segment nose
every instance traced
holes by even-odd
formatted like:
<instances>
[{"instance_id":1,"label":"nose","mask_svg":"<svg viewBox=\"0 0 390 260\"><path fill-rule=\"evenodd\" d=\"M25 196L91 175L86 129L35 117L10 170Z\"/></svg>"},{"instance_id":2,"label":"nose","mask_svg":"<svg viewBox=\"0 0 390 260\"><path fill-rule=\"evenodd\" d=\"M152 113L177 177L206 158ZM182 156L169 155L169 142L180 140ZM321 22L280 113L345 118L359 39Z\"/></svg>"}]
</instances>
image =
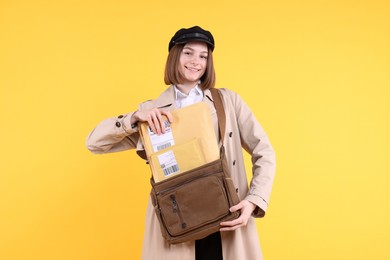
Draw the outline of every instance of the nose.
<instances>
[{"instance_id":1,"label":"nose","mask_svg":"<svg viewBox=\"0 0 390 260\"><path fill-rule=\"evenodd\" d=\"M191 60L191 64L195 64L195 65L199 64L200 59L201 58L197 56L199 55L193 55L192 59Z\"/></svg>"}]
</instances>

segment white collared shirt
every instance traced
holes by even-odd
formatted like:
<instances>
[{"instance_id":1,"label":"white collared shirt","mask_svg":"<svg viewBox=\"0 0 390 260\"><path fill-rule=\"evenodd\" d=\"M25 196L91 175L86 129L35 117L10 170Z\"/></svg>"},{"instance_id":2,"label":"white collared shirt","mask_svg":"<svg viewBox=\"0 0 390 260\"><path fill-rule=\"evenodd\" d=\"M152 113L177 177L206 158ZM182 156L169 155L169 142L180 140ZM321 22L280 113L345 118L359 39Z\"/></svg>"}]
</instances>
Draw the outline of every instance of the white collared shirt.
<instances>
[{"instance_id":1,"label":"white collared shirt","mask_svg":"<svg viewBox=\"0 0 390 260\"><path fill-rule=\"evenodd\" d=\"M204 96L203 92L199 87L198 85L191 89L191 90L188 95L180 91L176 86L174 87L175 91L175 95L176 105L177 108L182 108L195 103L202 101Z\"/></svg>"}]
</instances>

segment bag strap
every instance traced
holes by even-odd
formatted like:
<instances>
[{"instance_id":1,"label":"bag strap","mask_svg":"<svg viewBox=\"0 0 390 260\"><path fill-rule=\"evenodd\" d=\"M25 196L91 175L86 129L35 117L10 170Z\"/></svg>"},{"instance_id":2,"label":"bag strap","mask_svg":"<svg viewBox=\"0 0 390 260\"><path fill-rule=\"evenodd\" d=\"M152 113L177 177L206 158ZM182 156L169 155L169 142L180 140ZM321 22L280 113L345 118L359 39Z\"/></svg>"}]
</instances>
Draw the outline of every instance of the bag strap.
<instances>
[{"instance_id":1,"label":"bag strap","mask_svg":"<svg viewBox=\"0 0 390 260\"><path fill-rule=\"evenodd\" d=\"M221 91L220 93L219 89L213 88L209 88L210 91L213 99L217 114L220 137L222 145L223 145L225 133L226 125L226 118L225 111L223 105L221 95Z\"/></svg>"}]
</instances>

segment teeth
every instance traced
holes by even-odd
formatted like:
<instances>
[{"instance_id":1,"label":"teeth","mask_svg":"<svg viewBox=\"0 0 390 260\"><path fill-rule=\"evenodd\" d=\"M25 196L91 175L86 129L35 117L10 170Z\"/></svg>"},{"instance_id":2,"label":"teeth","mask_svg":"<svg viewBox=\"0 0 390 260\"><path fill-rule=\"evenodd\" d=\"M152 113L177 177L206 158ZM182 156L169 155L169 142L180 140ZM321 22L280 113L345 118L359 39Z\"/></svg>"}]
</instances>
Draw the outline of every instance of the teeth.
<instances>
[{"instance_id":1,"label":"teeth","mask_svg":"<svg viewBox=\"0 0 390 260\"><path fill-rule=\"evenodd\" d=\"M186 67L187 69L193 71L197 72L201 70L199 69Z\"/></svg>"}]
</instances>

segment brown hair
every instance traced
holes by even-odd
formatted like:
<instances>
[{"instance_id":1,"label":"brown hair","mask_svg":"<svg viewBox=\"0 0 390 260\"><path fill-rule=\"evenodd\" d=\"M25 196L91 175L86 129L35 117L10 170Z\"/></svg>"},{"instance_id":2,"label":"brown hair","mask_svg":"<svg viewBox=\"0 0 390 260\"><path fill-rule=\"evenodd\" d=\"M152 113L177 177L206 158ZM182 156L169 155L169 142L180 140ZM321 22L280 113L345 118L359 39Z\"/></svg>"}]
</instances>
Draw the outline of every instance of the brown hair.
<instances>
[{"instance_id":1,"label":"brown hair","mask_svg":"<svg viewBox=\"0 0 390 260\"><path fill-rule=\"evenodd\" d=\"M164 80L165 84L170 85L172 84L177 85L184 81L178 69L179 68L180 56L185 44L177 44L172 47L169 53L167 59L165 70ZM200 86L202 90L206 90L215 86L215 79L216 79L214 67L212 54L212 50L208 46L208 50L206 70L204 74L201 78L201 82Z\"/></svg>"}]
</instances>

